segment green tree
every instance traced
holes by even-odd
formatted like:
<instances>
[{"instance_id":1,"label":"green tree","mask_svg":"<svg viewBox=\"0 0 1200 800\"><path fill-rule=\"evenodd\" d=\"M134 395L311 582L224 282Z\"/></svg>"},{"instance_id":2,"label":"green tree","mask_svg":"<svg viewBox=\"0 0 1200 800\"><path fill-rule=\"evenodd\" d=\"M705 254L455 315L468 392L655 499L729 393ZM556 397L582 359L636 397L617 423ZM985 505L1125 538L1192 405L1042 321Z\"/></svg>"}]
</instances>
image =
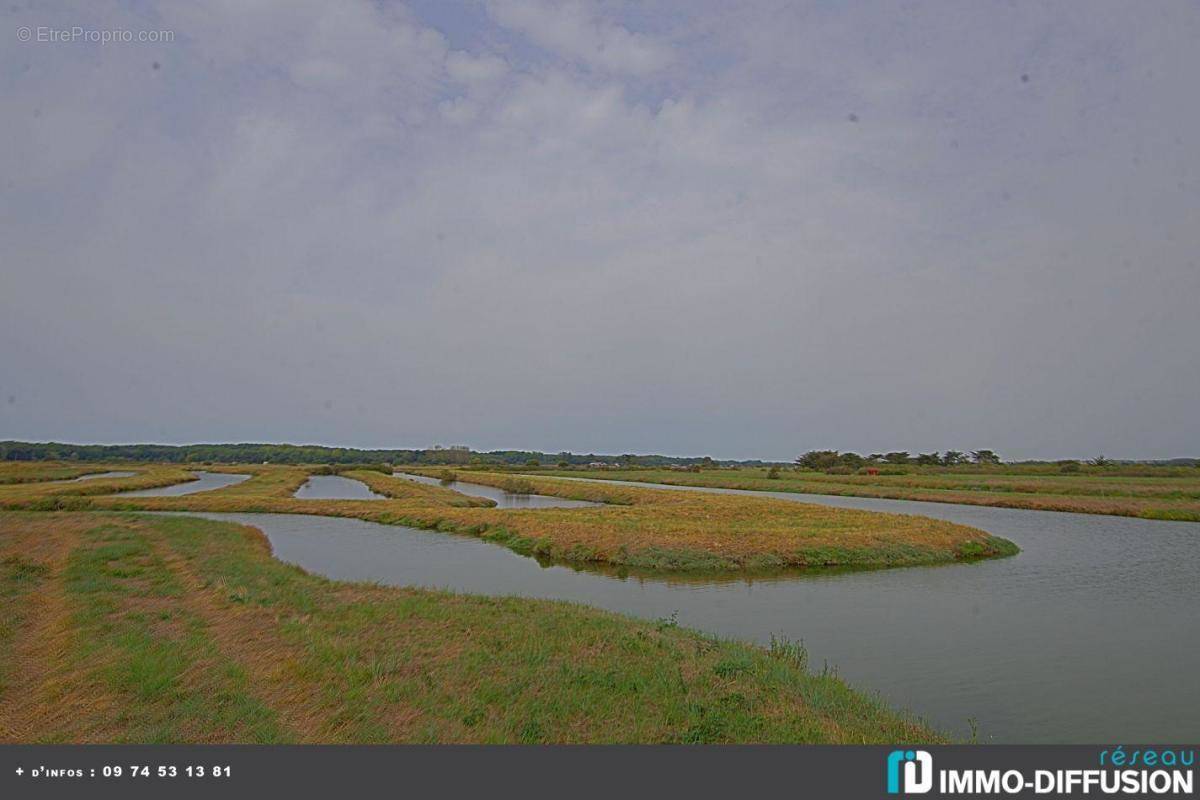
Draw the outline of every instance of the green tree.
<instances>
[{"instance_id":1,"label":"green tree","mask_svg":"<svg viewBox=\"0 0 1200 800\"><path fill-rule=\"evenodd\" d=\"M802 468L814 470L823 470L831 468L838 465L839 461L839 452L835 450L810 450L799 457L795 459L795 463Z\"/></svg>"},{"instance_id":2,"label":"green tree","mask_svg":"<svg viewBox=\"0 0 1200 800\"><path fill-rule=\"evenodd\" d=\"M982 449L971 452L971 457L974 462L978 464L997 464L1001 463L1000 456L993 451L988 449Z\"/></svg>"},{"instance_id":3,"label":"green tree","mask_svg":"<svg viewBox=\"0 0 1200 800\"><path fill-rule=\"evenodd\" d=\"M866 461L860 454L852 452L842 453L837 459L840 465L854 469L861 468Z\"/></svg>"}]
</instances>

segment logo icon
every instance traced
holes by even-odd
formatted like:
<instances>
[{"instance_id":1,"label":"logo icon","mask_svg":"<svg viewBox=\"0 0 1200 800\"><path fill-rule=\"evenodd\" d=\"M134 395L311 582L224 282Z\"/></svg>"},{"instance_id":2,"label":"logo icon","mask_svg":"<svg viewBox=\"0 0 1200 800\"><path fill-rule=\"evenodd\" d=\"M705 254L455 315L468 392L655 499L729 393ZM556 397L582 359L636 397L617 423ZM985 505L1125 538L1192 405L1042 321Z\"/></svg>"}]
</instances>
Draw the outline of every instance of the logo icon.
<instances>
[{"instance_id":1,"label":"logo icon","mask_svg":"<svg viewBox=\"0 0 1200 800\"><path fill-rule=\"evenodd\" d=\"M926 751L920 750L894 750L887 756L887 793L892 794L922 794L930 791L933 784L932 756Z\"/></svg>"}]
</instances>

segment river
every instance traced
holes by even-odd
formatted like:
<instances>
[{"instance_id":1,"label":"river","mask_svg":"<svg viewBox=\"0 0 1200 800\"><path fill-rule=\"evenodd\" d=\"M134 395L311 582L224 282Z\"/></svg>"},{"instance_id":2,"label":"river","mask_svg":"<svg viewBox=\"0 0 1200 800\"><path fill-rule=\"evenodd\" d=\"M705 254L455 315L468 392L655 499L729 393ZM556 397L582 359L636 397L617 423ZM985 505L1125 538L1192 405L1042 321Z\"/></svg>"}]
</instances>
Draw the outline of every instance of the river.
<instances>
[{"instance_id":1,"label":"river","mask_svg":"<svg viewBox=\"0 0 1200 800\"><path fill-rule=\"evenodd\" d=\"M677 611L679 624L724 636L764 643L773 635L804 641L815 669L827 663L860 690L877 690L894 707L905 708L951 734L967 737L973 719L983 742L1179 742L1200 740L1200 581L1200 525L1126 518L881 499L745 492L833 506L929 516L974 526L1016 542L1023 550L1015 557L965 564L853 572L695 578L633 576L547 565L475 538L338 518L259 514L201 514L256 526L268 536L279 558L332 578L451 589L470 593L564 599L647 618L667 618Z\"/></svg>"}]
</instances>

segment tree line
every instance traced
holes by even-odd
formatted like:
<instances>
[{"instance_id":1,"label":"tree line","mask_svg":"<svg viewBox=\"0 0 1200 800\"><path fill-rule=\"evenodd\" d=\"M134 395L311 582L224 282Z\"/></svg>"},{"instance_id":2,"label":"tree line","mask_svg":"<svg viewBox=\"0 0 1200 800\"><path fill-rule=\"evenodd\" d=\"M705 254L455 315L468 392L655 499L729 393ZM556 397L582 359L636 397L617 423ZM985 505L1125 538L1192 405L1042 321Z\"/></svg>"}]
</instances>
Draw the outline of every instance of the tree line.
<instances>
[{"instance_id":1,"label":"tree line","mask_svg":"<svg viewBox=\"0 0 1200 800\"><path fill-rule=\"evenodd\" d=\"M537 451L502 450L479 452L464 446L436 447L424 449L368 449L302 445L258 443L171 445L148 444L88 445L51 442L38 443L0 440L0 460L19 461L53 460L106 462L131 461L182 463L222 462L227 463L330 464L357 464L372 463L454 465L551 465L574 466L598 463L651 467L673 465L715 465L711 457L680 457L627 454L617 455L577 454L567 451L548 453ZM756 460L739 463L752 466L764 463Z\"/></svg>"},{"instance_id":2,"label":"tree line","mask_svg":"<svg viewBox=\"0 0 1200 800\"><path fill-rule=\"evenodd\" d=\"M796 458L794 463L801 468L816 470L826 470L840 467L852 469L859 469L874 464L905 465L954 466L960 464L973 463L983 465L1002 464L999 454L989 449L981 449L967 452L948 450L943 453L935 452L912 455L907 451L896 451L885 453L875 453L865 456L852 452L840 452L836 450L811 450Z\"/></svg>"}]
</instances>

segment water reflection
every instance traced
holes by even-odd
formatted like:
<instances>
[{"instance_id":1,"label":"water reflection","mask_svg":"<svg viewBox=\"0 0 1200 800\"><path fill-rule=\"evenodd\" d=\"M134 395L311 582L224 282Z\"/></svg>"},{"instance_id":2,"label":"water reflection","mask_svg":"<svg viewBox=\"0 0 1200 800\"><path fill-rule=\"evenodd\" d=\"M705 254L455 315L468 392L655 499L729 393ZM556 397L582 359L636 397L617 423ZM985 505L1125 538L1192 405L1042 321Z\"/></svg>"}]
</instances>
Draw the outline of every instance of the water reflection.
<instances>
[{"instance_id":1,"label":"water reflection","mask_svg":"<svg viewBox=\"0 0 1200 800\"><path fill-rule=\"evenodd\" d=\"M106 471L108 472L93 473L84 475L69 479L50 481L46 481L46 483L52 483L83 482L92 480L130 477L136 474L134 471Z\"/></svg>"},{"instance_id":2,"label":"water reflection","mask_svg":"<svg viewBox=\"0 0 1200 800\"><path fill-rule=\"evenodd\" d=\"M294 496L299 499L334 499L357 500L386 500L385 496L374 492L360 481L333 475L312 476L295 492Z\"/></svg>"},{"instance_id":3,"label":"water reflection","mask_svg":"<svg viewBox=\"0 0 1200 800\"><path fill-rule=\"evenodd\" d=\"M540 508L577 508L598 506L603 504L586 501L568 499L545 495L512 493L496 487L460 481L442 481L435 478L405 473L394 473L394 476L429 485L441 486L471 496L493 499L499 508L525 509Z\"/></svg>"},{"instance_id":4,"label":"water reflection","mask_svg":"<svg viewBox=\"0 0 1200 800\"><path fill-rule=\"evenodd\" d=\"M198 480L180 483L167 486L121 493L126 497L154 497L187 495L214 490L237 484L250 478L248 474L217 473L204 471L198 471L193 473Z\"/></svg>"},{"instance_id":5,"label":"water reflection","mask_svg":"<svg viewBox=\"0 0 1200 800\"><path fill-rule=\"evenodd\" d=\"M804 641L814 664L834 664L844 678L959 735L968 736L968 717L978 719L981 739L1008 742L1194 741L1199 738L1200 674L1200 551L1196 524L907 501L788 495L785 499L931 516L978 527L1018 543L1024 551L1016 557L969 564L856 572L681 578L578 570L560 565L545 565L479 539L336 518L289 515L202 515L251 523L269 535L277 557L333 578L443 588L475 593L564 599L651 619L677 614L681 624L729 637L765 642L773 635Z\"/></svg>"}]
</instances>

